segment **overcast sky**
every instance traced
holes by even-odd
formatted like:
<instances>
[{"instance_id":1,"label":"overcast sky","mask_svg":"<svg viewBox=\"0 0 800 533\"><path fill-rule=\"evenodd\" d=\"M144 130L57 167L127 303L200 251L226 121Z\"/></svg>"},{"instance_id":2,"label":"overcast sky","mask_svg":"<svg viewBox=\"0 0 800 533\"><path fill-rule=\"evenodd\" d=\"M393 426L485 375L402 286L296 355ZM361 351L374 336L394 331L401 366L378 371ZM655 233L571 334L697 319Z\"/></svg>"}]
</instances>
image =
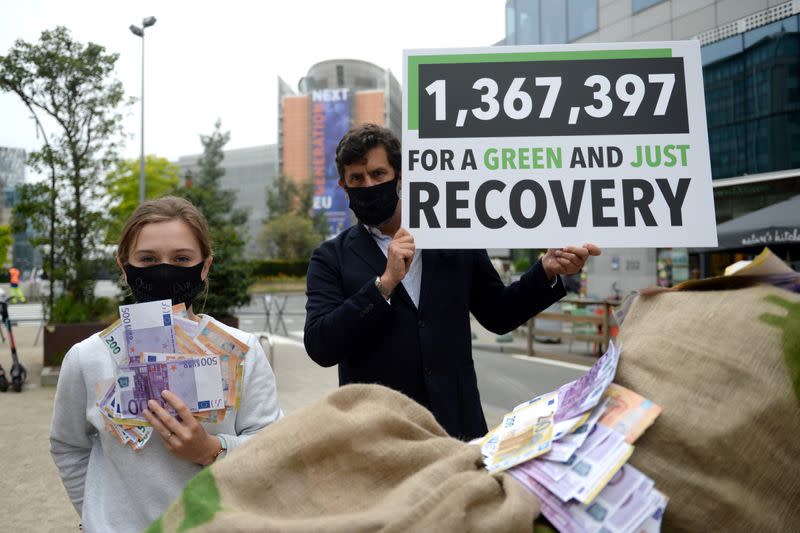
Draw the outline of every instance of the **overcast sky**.
<instances>
[{"instance_id":1,"label":"overcast sky","mask_svg":"<svg viewBox=\"0 0 800 533\"><path fill-rule=\"evenodd\" d=\"M201 151L198 134L210 132L217 117L231 134L230 149L277 142L277 79L279 75L294 88L310 66L319 61L340 58L363 59L392 70L402 85L402 49L407 48L446 48L488 46L504 37L504 0L352 0L216 1L0 0L0 55L5 55L18 37L35 43L43 30L65 25L80 42L94 41L119 54L116 76L122 81L128 96L139 97L141 80L141 41L127 29L149 15L157 17L156 25L146 30L145 90L146 152L173 159ZM33 149L38 146L34 123L16 96L0 92L0 145ZM138 103L130 108L125 124L129 137L121 155L133 159L139 155L140 108Z\"/></svg>"}]
</instances>

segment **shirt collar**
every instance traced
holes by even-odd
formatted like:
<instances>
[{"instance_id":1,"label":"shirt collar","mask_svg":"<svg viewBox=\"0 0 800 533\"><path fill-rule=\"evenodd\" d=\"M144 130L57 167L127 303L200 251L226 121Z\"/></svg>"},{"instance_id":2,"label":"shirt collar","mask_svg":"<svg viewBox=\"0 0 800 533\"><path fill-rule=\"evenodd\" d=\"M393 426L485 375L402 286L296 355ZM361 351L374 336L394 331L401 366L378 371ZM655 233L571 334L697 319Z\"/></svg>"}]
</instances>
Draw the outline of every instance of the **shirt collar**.
<instances>
[{"instance_id":1,"label":"shirt collar","mask_svg":"<svg viewBox=\"0 0 800 533\"><path fill-rule=\"evenodd\" d=\"M362 224L369 233L375 238L382 240L391 240L391 237L382 233L377 227L366 225L368 224Z\"/></svg>"}]
</instances>

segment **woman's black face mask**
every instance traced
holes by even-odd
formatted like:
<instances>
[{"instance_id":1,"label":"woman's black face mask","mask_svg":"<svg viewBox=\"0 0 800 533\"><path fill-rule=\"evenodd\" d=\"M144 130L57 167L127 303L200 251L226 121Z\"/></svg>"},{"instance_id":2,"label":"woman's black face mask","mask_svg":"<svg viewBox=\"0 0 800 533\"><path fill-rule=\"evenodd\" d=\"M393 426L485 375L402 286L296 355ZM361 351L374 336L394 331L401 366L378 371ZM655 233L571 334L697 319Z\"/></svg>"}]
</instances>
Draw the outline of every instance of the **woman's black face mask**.
<instances>
[{"instance_id":1,"label":"woman's black face mask","mask_svg":"<svg viewBox=\"0 0 800 533\"><path fill-rule=\"evenodd\" d=\"M184 267L163 263L146 267L138 267L128 264L123 267L125 272L127 282L137 302L141 303L168 299L172 300L172 304L184 303L188 309L203 289L202 271L205 263L202 261L196 265L188 267Z\"/></svg>"},{"instance_id":2,"label":"woman's black face mask","mask_svg":"<svg viewBox=\"0 0 800 533\"><path fill-rule=\"evenodd\" d=\"M370 226L378 227L388 221L394 213L399 199L397 188L398 178L396 177L390 181L367 187L345 187L349 198L350 207L356 215L359 221Z\"/></svg>"}]
</instances>

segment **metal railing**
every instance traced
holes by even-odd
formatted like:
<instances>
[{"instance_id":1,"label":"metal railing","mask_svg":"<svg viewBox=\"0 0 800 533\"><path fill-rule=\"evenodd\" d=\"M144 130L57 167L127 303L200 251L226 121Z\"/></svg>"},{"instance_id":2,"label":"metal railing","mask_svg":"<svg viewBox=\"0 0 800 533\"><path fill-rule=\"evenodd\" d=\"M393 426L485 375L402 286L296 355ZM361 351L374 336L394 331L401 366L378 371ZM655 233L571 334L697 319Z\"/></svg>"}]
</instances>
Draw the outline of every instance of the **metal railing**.
<instances>
[{"instance_id":1,"label":"metal railing","mask_svg":"<svg viewBox=\"0 0 800 533\"><path fill-rule=\"evenodd\" d=\"M286 307L289 296L297 293L274 293L263 295L263 303L265 311L266 327L267 332L274 334L280 334L282 329L284 336L288 336L288 330L284 318L288 316L305 316L305 312L294 312L286 311Z\"/></svg>"},{"instance_id":2,"label":"metal railing","mask_svg":"<svg viewBox=\"0 0 800 533\"><path fill-rule=\"evenodd\" d=\"M527 322L527 349L529 357L535 355L534 340L537 336L565 339L572 341L593 343L593 354L602 355L608 347L611 335L611 316L612 308L620 302L612 300L586 299L580 298L564 298L560 303L574 305L575 311L549 312L541 312ZM543 320L558 321L574 326L566 330L557 330L536 329L536 320ZM589 326L581 328L577 325ZM595 311L588 308L594 307Z\"/></svg>"},{"instance_id":3,"label":"metal railing","mask_svg":"<svg viewBox=\"0 0 800 533\"><path fill-rule=\"evenodd\" d=\"M22 323L38 323L39 327L36 334L33 345L36 346L40 337L45 324L45 318L44 305L40 302L35 303L21 304L9 304L8 307L9 318L13 327ZM0 336L5 343L5 337L0 329Z\"/></svg>"}]
</instances>

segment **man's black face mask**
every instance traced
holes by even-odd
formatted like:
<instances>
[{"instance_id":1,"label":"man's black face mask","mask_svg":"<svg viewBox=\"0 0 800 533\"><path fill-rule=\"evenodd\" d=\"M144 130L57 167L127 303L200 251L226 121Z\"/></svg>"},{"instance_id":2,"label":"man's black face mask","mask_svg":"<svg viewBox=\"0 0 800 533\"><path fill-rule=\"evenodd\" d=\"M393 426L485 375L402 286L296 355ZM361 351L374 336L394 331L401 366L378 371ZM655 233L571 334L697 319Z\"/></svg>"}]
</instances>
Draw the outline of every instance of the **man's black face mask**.
<instances>
[{"instance_id":1,"label":"man's black face mask","mask_svg":"<svg viewBox=\"0 0 800 533\"><path fill-rule=\"evenodd\" d=\"M396 177L389 181L368 187L345 187L349 198L350 207L356 215L359 221L370 226L379 227L387 222L394 213L399 200L397 188L398 178Z\"/></svg>"},{"instance_id":2,"label":"man's black face mask","mask_svg":"<svg viewBox=\"0 0 800 533\"><path fill-rule=\"evenodd\" d=\"M146 267L136 267L129 264L124 266L127 282L137 302L142 303L146 302L170 299L173 304L184 303L188 309L203 289L204 283L202 279L203 261L196 265L188 267L182 267L163 263Z\"/></svg>"}]
</instances>

